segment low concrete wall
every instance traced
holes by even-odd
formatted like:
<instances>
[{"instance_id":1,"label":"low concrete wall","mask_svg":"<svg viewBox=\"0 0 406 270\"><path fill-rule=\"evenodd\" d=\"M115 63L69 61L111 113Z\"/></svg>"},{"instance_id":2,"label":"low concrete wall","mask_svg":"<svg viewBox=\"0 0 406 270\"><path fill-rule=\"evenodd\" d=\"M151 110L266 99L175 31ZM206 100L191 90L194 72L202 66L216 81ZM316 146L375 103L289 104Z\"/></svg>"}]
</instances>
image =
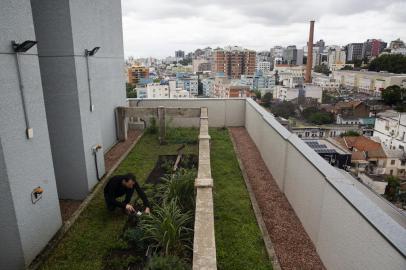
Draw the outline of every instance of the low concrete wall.
<instances>
[{"instance_id":1,"label":"low concrete wall","mask_svg":"<svg viewBox=\"0 0 406 270\"><path fill-rule=\"evenodd\" d=\"M201 109L200 127L199 142L199 155L198 174L195 182L196 192L196 204L195 219L194 234L193 257L193 270L216 270L216 253L215 240L214 221L213 198L212 194L213 184L213 180L211 176L210 155L210 138L208 130L208 111L205 107Z\"/></svg>"},{"instance_id":2,"label":"low concrete wall","mask_svg":"<svg viewBox=\"0 0 406 270\"><path fill-rule=\"evenodd\" d=\"M331 166L294 134L292 134L276 121L273 116L252 100L248 98L246 107L245 126L258 148L267 166L271 172L279 187L285 194L315 246L323 262L328 269L406 269L406 229L381 208L355 185L351 176L342 172ZM404 216L398 217L404 220Z\"/></svg>"},{"instance_id":3,"label":"low concrete wall","mask_svg":"<svg viewBox=\"0 0 406 270\"><path fill-rule=\"evenodd\" d=\"M210 123L209 122L210 127L240 126L244 126L245 121L245 99L212 99L208 98L200 99L194 99L128 99L128 105L131 107L157 107L161 106L168 107L197 108L205 107L208 108ZM200 123L198 118L194 118L186 119L181 117L179 118L174 117L169 120L169 125L177 127L191 127L189 126L199 127Z\"/></svg>"}]
</instances>

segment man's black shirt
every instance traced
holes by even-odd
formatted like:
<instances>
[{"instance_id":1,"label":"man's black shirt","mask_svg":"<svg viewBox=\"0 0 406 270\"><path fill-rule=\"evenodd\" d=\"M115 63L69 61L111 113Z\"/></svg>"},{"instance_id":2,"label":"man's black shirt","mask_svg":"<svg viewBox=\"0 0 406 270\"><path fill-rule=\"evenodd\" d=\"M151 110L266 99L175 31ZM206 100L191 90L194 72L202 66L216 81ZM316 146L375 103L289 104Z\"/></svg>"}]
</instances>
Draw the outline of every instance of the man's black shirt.
<instances>
[{"instance_id":1,"label":"man's black shirt","mask_svg":"<svg viewBox=\"0 0 406 270\"><path fill-rule=\"evenodd\" d=\"M145 207L149 207L149 203L147 198L145 194L136 181L133 189L129 189L122 185L122 181L128 177L124 175L119 175L111 178L104 188L104 193L107 204L111 206L119 207L124 209L126 205L130 202L132 196L135 188L137 193L143 202ZM126 196L123 202L117 201L117 198L122 196L125 194Z\"/></svg>"}]
</instances>

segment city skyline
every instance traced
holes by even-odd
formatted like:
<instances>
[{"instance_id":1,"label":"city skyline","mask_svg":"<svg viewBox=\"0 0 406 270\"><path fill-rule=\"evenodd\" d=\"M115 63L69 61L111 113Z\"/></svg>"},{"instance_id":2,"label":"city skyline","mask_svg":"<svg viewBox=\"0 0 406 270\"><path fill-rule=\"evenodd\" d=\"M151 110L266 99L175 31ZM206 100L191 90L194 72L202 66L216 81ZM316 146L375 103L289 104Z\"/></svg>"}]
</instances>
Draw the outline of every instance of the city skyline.
<instances>
[{"instance_id":1,"label":"city skyline","mask_svg":"<svg viewBox=\"0 0 406 270\"><path fill-rule=\"evenodd\" d=\"M353 4L352 1L337 2L331 1L308 1L305 5L295 0L285 1L274 0L270 1L255 0L250 2L225 0L217 1L190 1L186 3L176 0L155 0L136 3L128 0L122 0L124 44L125 56L162 58L173 55L176 50L192 51L198 48L237 45L258 51L267 50L276 45L297 45L299 48L306 45L308 29L308 20L316 19L315 40L324 39L327 44L343 45L353 42L362 42L370 38L377 38L389 42L397 38L406 39L406 20L402 13L406 8L406 2L397 0L389 1L368 1L368 6L360 0Z\"/></svg>"}]
</instances>

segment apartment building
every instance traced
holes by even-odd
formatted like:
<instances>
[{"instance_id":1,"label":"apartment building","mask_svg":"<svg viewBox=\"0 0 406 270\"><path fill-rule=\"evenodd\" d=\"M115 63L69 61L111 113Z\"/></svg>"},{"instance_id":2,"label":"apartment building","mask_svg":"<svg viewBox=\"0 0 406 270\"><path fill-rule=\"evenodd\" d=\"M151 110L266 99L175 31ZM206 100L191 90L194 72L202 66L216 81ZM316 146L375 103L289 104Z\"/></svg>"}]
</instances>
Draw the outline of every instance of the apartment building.
<instances>
[{"instance_id":1,"label":"apartment building","mask_svg":"<svg viewBox=\"0 0 406 270\"><path fill-rule=\"evenodd\" d=\"M289 65L302 65L303 63L303 57L304 53L303 49L297 49L295 45L290 45L292 46L287 46L283 53L283 57L284 63L288 64Z\"/></svg>"},{"instance_id":2,"label":"apartment building","mask_svg":"<svg viewBox=\"0 0 406 270\"><path fill-rule=\"evenodd\" d=\"M239 79L241 75L252 75L255 73L256 59L256 52L239 47L235 46L231 47L232 46L222 49L218 49L214 50L213 55L213 63L212 70L215 75L222 75L232 79Z\"/></svg>"},{"instance_id":3,"label":"apartment building","mask_svg":"<svg viewBox=\"0 0 406 270\"><path fill-rule=\"evenodd\" d=\"M128 73L128 78L127 82L135 86L136 85L143 79L148 79L149 75L149 68L147 67L136 65L129 67L128 70L127 75Z\"/></svg>"},{"instance_id":4,"label":"apartment building","mask_svg":"<svg viewBox=\"0 0 406 270\"><path fill-rule=\"evenodd\" d=\"M346 46L346 59L347 61L351 61L362 60L363 56L362 57L363 47L363 43L351 43Z\"/></svg>"},{"instance_id":5,"label":"apartment building","mask_svg":"<svg viewBox=\"0 0 406 270\"><path fill-rule=\"evenodd\" d=\"M0 2L0 79L3 85L0 89L0 229L1 246L0 251L0 269L25 269L47 244L62 225L59 203L59 199L70 199L83 200L105 172L103 152L116 144L115 107L125 105L125 78L123 72L124 59L120 0L79 1L27 0L17 1L7 0Z\"/></svg>"},{"instance_id":6,"label":"apartment building","mask_svg":"<svg viewBox=\"0 0 406 270\"><path fill-rule=\"evenodd\" d=\"M321 90L332 91L337 91L340 87L340 83L335 79L331 77L321 73L312 72L312 82L313 84L321 87L323 89Z\"/></svg>"},{"instance_id":7,"label":"apartment building","mask_svg":"<svg viewBox=\"0 0 406 270\"><path fill-rule=\"evenodd\" d=\"M367 41L363 43L362 52L362 58L372 59L373 58L379 56L380 53L384 51L384 50L387 46L387 43L382 41L383 40L375 39L368 39Z\"/></svg>"},{"instance_id":8,"label":"apartment building","mask_svg":"<svg viewBox=\"0 0 406 270\"><path fill-rule=\"evenodd\" d=\"M206 78L202 80L203 95L207 97L212 97L214 94L214 82L215 82L214 78Z\"/></svg>"},{"instance_id":9,"label":"apartment building","mask_svg":"<svg viewBox=\"0 0 406 270\"><path fill-rule=\"evenodd\" d=\"M178 73L177 76L176 80L176 84L177 88L181 88L189 92L191 96L197 96L198 94L198 77L196 76L185 73Z\"/></svg>"},{"instance_id":10,"label":"apartment building","mask_svg":"<svg viewBox=\"0 0 406 270\"><path fill-rule=\"evenodd\" d=\"M331 49L328 54L328 65L330 70L336 70L345 66L346 62L346 51L340 48L335 48L337 49Z\"/></svg>"},{"instance_id":11,"label":"apartment building","mask_svg":"<svg viewBox=\"0 0 406 270\"><path fill-rule=\"evenodd\" d=\"M389 86L394 85L398 85L402 87L406 87L406 74L397 74L385 72L360 71L346 70L337 70L333 72L333 78L337 80L340 84L343 87L350 90L356 90L360 92L375 96L380 96L382 91Z\"/></svg>"},{"instance_id":12,"label":"apartment building","mask_svg":"<svg viewBox=\"0 0 406 270\"><path fill-rule=\"evenodd\" d=\"M374 128L374 132L373 136L379 139L384 146L389 149L397 149L406 150L406 113L400 113L393 111L387 111L385 112L379 113L376 119Z\"/></svg>"},{"instance_id":13,"label":"apartment building","mask_svg":"<svg viewBox=\"0 0 406 270\"><path fill-rule=\"evenodd\" d=\"M259 71L266 73L270 71L271 67L271 62L267 61L261 61L257 63L256 70Z\"/></svg>"}]
</instances>

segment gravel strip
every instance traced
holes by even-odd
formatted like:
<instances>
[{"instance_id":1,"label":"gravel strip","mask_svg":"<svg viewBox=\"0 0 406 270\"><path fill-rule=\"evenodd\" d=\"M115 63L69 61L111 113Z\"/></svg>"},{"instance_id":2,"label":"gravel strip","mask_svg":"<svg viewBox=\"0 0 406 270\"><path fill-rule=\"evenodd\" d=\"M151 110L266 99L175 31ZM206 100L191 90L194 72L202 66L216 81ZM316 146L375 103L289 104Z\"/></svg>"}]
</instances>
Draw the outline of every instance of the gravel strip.
<instances>
[{"instance_id":1,"label":"gravel strip","mask_svg":"<svg viewBox=\"0 0 406 270\"><path fill-rule=\"evenodd\" d=\"M237 153L242 161L251 184L260 209L269 234L271 238L277 256L282 269L325 269L325 268L318 255L314 246L284 194L279 189L271 174L267 168L257 148L245 128L230 128L231 133L237 145Z\"/></svg>"}]
</instances>

